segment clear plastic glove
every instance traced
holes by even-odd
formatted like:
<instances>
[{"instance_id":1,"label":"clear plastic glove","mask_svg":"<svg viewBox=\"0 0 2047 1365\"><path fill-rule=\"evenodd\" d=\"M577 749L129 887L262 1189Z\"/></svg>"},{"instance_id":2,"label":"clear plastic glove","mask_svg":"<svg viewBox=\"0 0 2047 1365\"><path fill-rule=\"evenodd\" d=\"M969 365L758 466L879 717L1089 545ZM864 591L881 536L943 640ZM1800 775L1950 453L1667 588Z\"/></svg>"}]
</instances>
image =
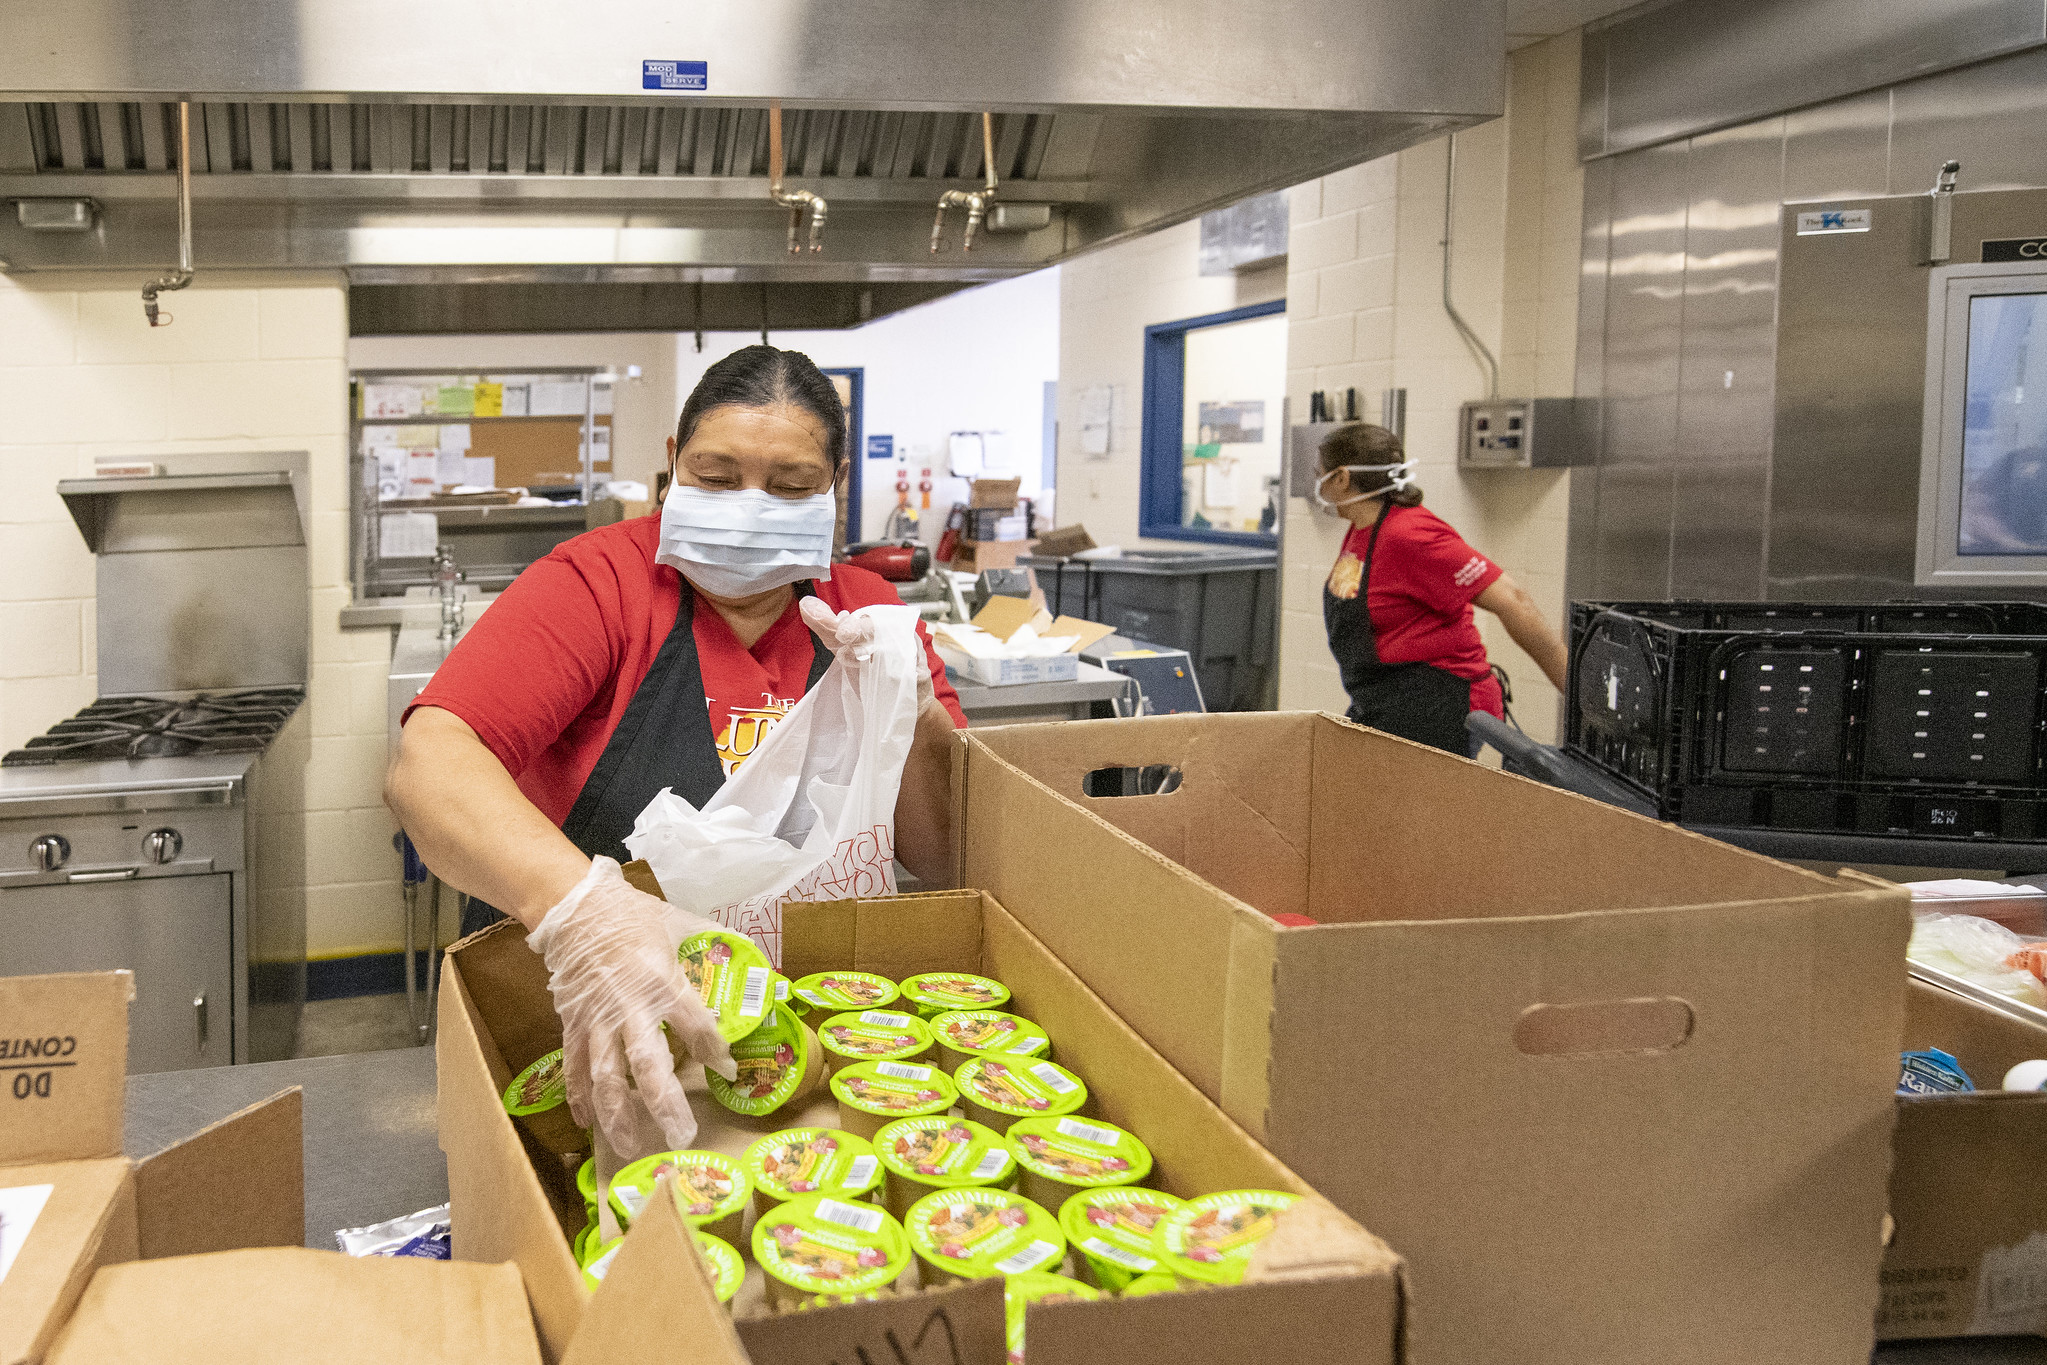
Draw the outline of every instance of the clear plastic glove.
<instances>
[{"instance_id":1,"label":"clear plastic glove","mask_svg":"<svg viewBox=\"0 0 2047 1365\"><path fill-rule=\"evenodd\" d=\"M875 636L876 624L873 619L835 611L814 596L799 599L799 611L806 624L838 660L853 669L865 662ZM920 636L919 647L920 666L916 676L916 701L919 716L935 699L935 688Z\"/></svg>"},{"instance_id":2,"label":"clear plastic glove","mask_svg":"<svg viewBox=\"0 0 2047 1365\"><path fill-rule=\"evenodd\" d=\"M571 1114L578 1124L597 1127L624 1159L691 1146L698 1126L676 1072L676 1063L660 1027L664 1024L700 1063L728 1079L736 1079L736 1067L711 1011L688 981L677 958L678 929L691 929L670 905L627 884L615 859L599 856L581 882L546 915L527 941L544 958L564 1037L564 1072Z\"/></svg>"}]
</instances>

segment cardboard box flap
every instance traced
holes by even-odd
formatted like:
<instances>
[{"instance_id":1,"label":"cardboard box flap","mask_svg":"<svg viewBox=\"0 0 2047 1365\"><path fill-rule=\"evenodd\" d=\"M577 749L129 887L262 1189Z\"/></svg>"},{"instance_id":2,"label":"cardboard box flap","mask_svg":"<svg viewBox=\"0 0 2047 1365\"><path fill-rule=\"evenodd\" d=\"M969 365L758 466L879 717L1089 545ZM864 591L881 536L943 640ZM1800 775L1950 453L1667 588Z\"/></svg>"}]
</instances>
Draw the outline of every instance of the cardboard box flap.
<instances>
[{"instance_id":1,"label":"cardboard box flap","mask_svg":"<svg viewBox=\"0 0 2047 1365\"><path fill-rule=\"evenodd\" d=\"M830 1313L804 1312L741 1320L737 1328L751 1358L777 1365L849 1365L871 1361L875 1365L1000 1365L1007 1360L1003 1280L990 1278L943 1289L834 1307ZM1092 1355L1085 1358L1094 1361L1112 1358Z\"/></svg>"},{"instance_id":2,"label":"cardboard box flap","mask_svg":"<svg viewBox=\"0 0 2047 1365\"><path fill-rule=\"evenodd\" d=\"M1383 1343L1400 1339L1402 1306L1400 1298L1362 1296L1333 1280L1307 1280L1205 1289L1199 1292L1030 1306L1026 1320L1026 1346L1030 1365L1183 1365L1190 1359L1283 1362L1287 1365L1353 1365ZM1284 1324L1282 1334L1275 1338L1275 1324Z\"/></svg>"},{"instance_id":3,"label":"cardboard box flap","mask_svg":"<svg viewBox=\"0 0 2047 1365\"><path fill-rule=\"evenodd\" d=\"M1030 599L1001 595L989 597L987 603L972 617L972 624L1005 642L1026 624L1035 626L1040 636L1048 635L1052 617Z\"/></svg>"},{"instance_id":4,"label":"cardboard box flap","mask_svg":"<svg viewBox=\"0 0 2047 1365\"><path fill-rule=\"evenodd\" d=\"M746 1356L729 1316L718 1302L701 1259L677 1207L673 1176L663 1175L656 1194L632 1225L587 1310L562 1365L669 1365L686 1360L693 1365L745 1365Z\"/></svg>"},{"instance_id":5,"label":"cardboard box flap","mask_svg":"<svg viewBox=\"0 0 2047 1365\"><path fill-rule=\"evenodd\" d=\"M203 1129L199 1133L138 1163L134 1171L140 1257L153 1259L253 1247L301 1245L305 1236L302 1091L294 1086Z\"/></svg>"},{"instance_id":6,"label":"cardboard box flap","mask_svg":"<svg viewBox=\"0 0 2047 1365\"><path fill-rule=\"evenodd\" d=\"M454 1228L454 1256L466 1260L514 1260L526 1269L532 1312L548 1360L559 1360L567 1350L584 1313L587 1295L563 1231L554 1193L544 1188L523 1139L504 1114L502 1093L511 1076L466 982L471 971L484 980L525 981L528 995L500 995L496 1001L546 999L544 971L536 985L524 972L519 957L540 961L525 945L523 926L507 920L451 946L444 961L436 1049L438 1128L442 1151L462 1150L488 1155L485 1163L449 1161L450 1200L459 1211ZM502 1009L509 1030L531 1047L534 1025L520 1021L522 1010ZM479 1181L473 1173L487 1168L494 1175Z\"/></svg>"},{"instance_id":7,"label":"cardboard box flap","mask_svg":"<svg viewBox=\"0 0 2047 1365\"><path fill-rule=\"evenodd\" d=\"M260 1365L287 1359L297 1365L354 1365L366 1361L417 1361L469 1365L540 1365L517 1267L403 1258L358 1258L302 1248L260 1248L107 1266L98 1273L47 1357L47 1365Z\"/></svg>"},{"instance_id":8,"label":"cardboard box flap","mask_svg":"<svg viewBox=\"0 0 2047 1365\"><path fill-rule=\"evenodd\" d=\"M82 1294L98 1264L132 1259L136 1253L135 1211L129 1164L124 1157L0 1168L0 1188L51 1187L5 1280L0 1280L0 1365L17 1365L40 1358Z\"/></svg>"},{"instance_id":9,"label":"cardboard box flap","mask_svg":"<svg viewBox=\"0 0 2047 1365\"><path fill-rule=\"evenodd\" d=\"M1116 633L1114 627L1076 617L1059 615L1042 634L1049 637L1075 636L1077 640L1070 652L1078 653L1110 635Z\"/></svg>"},{"instance_id":10,"label":"cardboard box flap","mask_svg":"<svg viewBox=\"0 0 2047 1365\"><path fill-rule=\"evenodd\" d=\"M134 994L132 972L121 971L0 978L0 1074L8 1082L0 1090L0 1114L0 1166L121 1155L127 1048L127 1007Z\"/></svg>"}]
</instances>

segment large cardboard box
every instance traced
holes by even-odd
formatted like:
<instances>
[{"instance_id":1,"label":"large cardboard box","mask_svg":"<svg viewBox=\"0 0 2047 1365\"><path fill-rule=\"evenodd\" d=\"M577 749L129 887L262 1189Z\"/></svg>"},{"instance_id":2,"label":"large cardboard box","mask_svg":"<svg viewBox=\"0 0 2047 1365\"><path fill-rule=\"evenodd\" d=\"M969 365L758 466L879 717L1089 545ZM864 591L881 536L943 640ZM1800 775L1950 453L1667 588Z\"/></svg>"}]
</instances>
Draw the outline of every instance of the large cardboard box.
<instances>
[{"instance_id":1,"label":"large cardboard box","mask_svg":"<svg viewBox=\"0 0 2047 1365\"><path fill-rule=\"evenodd\" d=\"M368 1263L299 1246L304 1226L301 1094L289 1089L138 1163L122 1155L130 972L0 978L0 1204L28 1225L0 1229L0 1241L19 1250L0 1280L0 1363L63 1365L216 1365L286 1359L311 1365L370 1358L508 1365L539 1359L516 1268L417 1261Z\"/></svg>"},{"instance_id":2,"label":"large cardboard box","mask_svg":"<svg viewBox=\"0 0 2047 1365\"><path fill-rule=\"evenodd\" d=\"M1865 1362L1871 1347L1902 1010L1907 903L1900 889L1822 877L1323 715L1235 714L1010 727L966 733L959 769L959 876L995 896L1152 1045L1301 1176L1403 1254L1415 1289L1410 1352L1425 1365L1702 1361ZM1091 770L1177 767L1165 794L1091 798L1082 789ZM1280 913L1309 915L1315 927L1282 927Z\"/></svg>"},{"instance_id":3,"label":"large cardboard box","mask_svg":"<svg viewBox=\"0 0 2047 1365\"><path fill-rule=\"evenodd\" d=\"M1980 1089L1976 1094L1899 1097L1890 1208L1896 1227L1884 1259L1878 1335L1885 1339L1979 1335L2047 1334L2047 1092L2008 1093L1998 1089L2005 1072L2018 1061L2047 1057L2047 1029L1916 979L1908 989L1904 1048L1938 1047L1957 1057Z\"/></svg>"},{"instance_id":4,"label":"large cardboard box","mask_svg":"<svg viewBox=\"0 0 2047 1365\"><path fill-rule=\"evenodd\" d=\"M677 1226L667 1253L641 1255L631 1279L622 1272L648 1220L636 1221L618 1262L595 1297L586 1292L567 1245L585 1216L567 1164L523 1139L498 1100L514 1072L561 1042L543 967L518 925L506 922L452 947L444 973L438 1047L442 1144L448 1159L456 1256L520 1263L549 1358L618 1362L590 1344L613 1338L586 1318L651 1310L688 1348L691 1362L809 1365L860 1360L916 1365L1000 1365L1004 1358L1001 1285L993 1282L795 1314L763 1317L755 1266L729 1314L716 1304ZM1011 986L1016 1008L1048 1029L1060 1059L1090 1083L1092 1112L1144 1136L1155 1156L1154 1185L1182 1194L1249 1187L1310 1191L1153 1051L992 898L955 892L785 908L783 966L792 975L852 967L897 979L924 970L985 971ZM1287 1213L1242 1286L1203 1292L1032 1307L1027 1327L1032 1365L1203 1365L1281 1359L1311 1365L1387 1365L1400 1359L1406 1307L1400 1260L1386 1245L1317 1197ZM692 1078L702 1146L736 1152L773 1127L835 1121L836 1107L828 1098L771 1125L743 1127L716 1108Z\"/></svg>"}]
</instances>

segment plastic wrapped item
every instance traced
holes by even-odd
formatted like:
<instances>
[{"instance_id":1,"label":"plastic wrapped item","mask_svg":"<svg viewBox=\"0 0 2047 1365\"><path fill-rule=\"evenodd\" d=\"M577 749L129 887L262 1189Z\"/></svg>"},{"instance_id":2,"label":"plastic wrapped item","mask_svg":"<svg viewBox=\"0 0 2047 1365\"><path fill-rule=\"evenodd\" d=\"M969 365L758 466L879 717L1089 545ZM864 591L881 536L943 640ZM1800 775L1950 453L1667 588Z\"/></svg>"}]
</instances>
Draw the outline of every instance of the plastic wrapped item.
<instances>
[{"instance_id":1,"label":"plastic wrapped item","mask_svg":"<svg viewBox=\"0 0 2047 1365\"><path fill-rule=\"evenodd\" d=\"M340 1250L351 1257L402 1256L442 1260L451 1259L451 1228L448 1205L444 1204L405 1216L358 1228L338 1230L335 1235Z\"/></svg>"},{"instance_id":2,"label":"plastic wrapped item","mask_svg":"<svg viewBox=\"0 0 2047 1365\"><path fill-rule=\"evenodd\" d=\"M1981 917L1914 910L1914 930L1908 948L1908 958L1914 963L1953 975L1995 993L2005 995L2038 1008L2047 1008L2047 989L2039 978L2012 960L2027 951L2034 945L2009 929Z\"/></svg>"}]
</instances>

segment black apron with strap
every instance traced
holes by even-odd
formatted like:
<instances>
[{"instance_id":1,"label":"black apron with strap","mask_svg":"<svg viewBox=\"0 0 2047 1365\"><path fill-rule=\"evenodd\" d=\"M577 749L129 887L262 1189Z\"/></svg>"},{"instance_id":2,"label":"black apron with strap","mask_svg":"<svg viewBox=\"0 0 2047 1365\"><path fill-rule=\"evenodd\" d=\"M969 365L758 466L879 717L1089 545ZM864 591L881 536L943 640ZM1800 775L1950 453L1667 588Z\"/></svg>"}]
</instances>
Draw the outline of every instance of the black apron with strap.
<instances>
[{"instance_id":1,"label":"black apron with strap","mask_svg":"<svg viewBox=\"0 0 2047 1365\"><path fill-rule=\"evenodd\" d=\"M1355 597L1341 598L1325 582L1324 615L1331 650L1339 665L1342 682L1351 703L1347 716L1354 722L1464 756L1471 753L1471 741L1464 722L1471 708L1471 681L1424 662L1389 664L1379 658L1368 602L1372 568L1380 532L1393 506L1383 502L1369 537Z\"/></svg>"},{"instance_id":2,"label":"black apron with strap","mask_svg":"<svg viewBox=\"0 0 2047 1365\"><path fill-rule=\"evenodd\" d=\"M675 620L563 823L563 832L586 856L610 856L624 863L632 857L622 842L638 815L662 788L669 787L699 810L722 787L725 777L710 722L708 697L693 629L694 591L684 582ZM462 931L465 935L504 917L501 911L470 897L463 908ZM831 652L812 632L813 656L804 691L814 688L832 661ZM797 585L798 598L815 594L809 581Z\"/></svg>"}]
</instances>

